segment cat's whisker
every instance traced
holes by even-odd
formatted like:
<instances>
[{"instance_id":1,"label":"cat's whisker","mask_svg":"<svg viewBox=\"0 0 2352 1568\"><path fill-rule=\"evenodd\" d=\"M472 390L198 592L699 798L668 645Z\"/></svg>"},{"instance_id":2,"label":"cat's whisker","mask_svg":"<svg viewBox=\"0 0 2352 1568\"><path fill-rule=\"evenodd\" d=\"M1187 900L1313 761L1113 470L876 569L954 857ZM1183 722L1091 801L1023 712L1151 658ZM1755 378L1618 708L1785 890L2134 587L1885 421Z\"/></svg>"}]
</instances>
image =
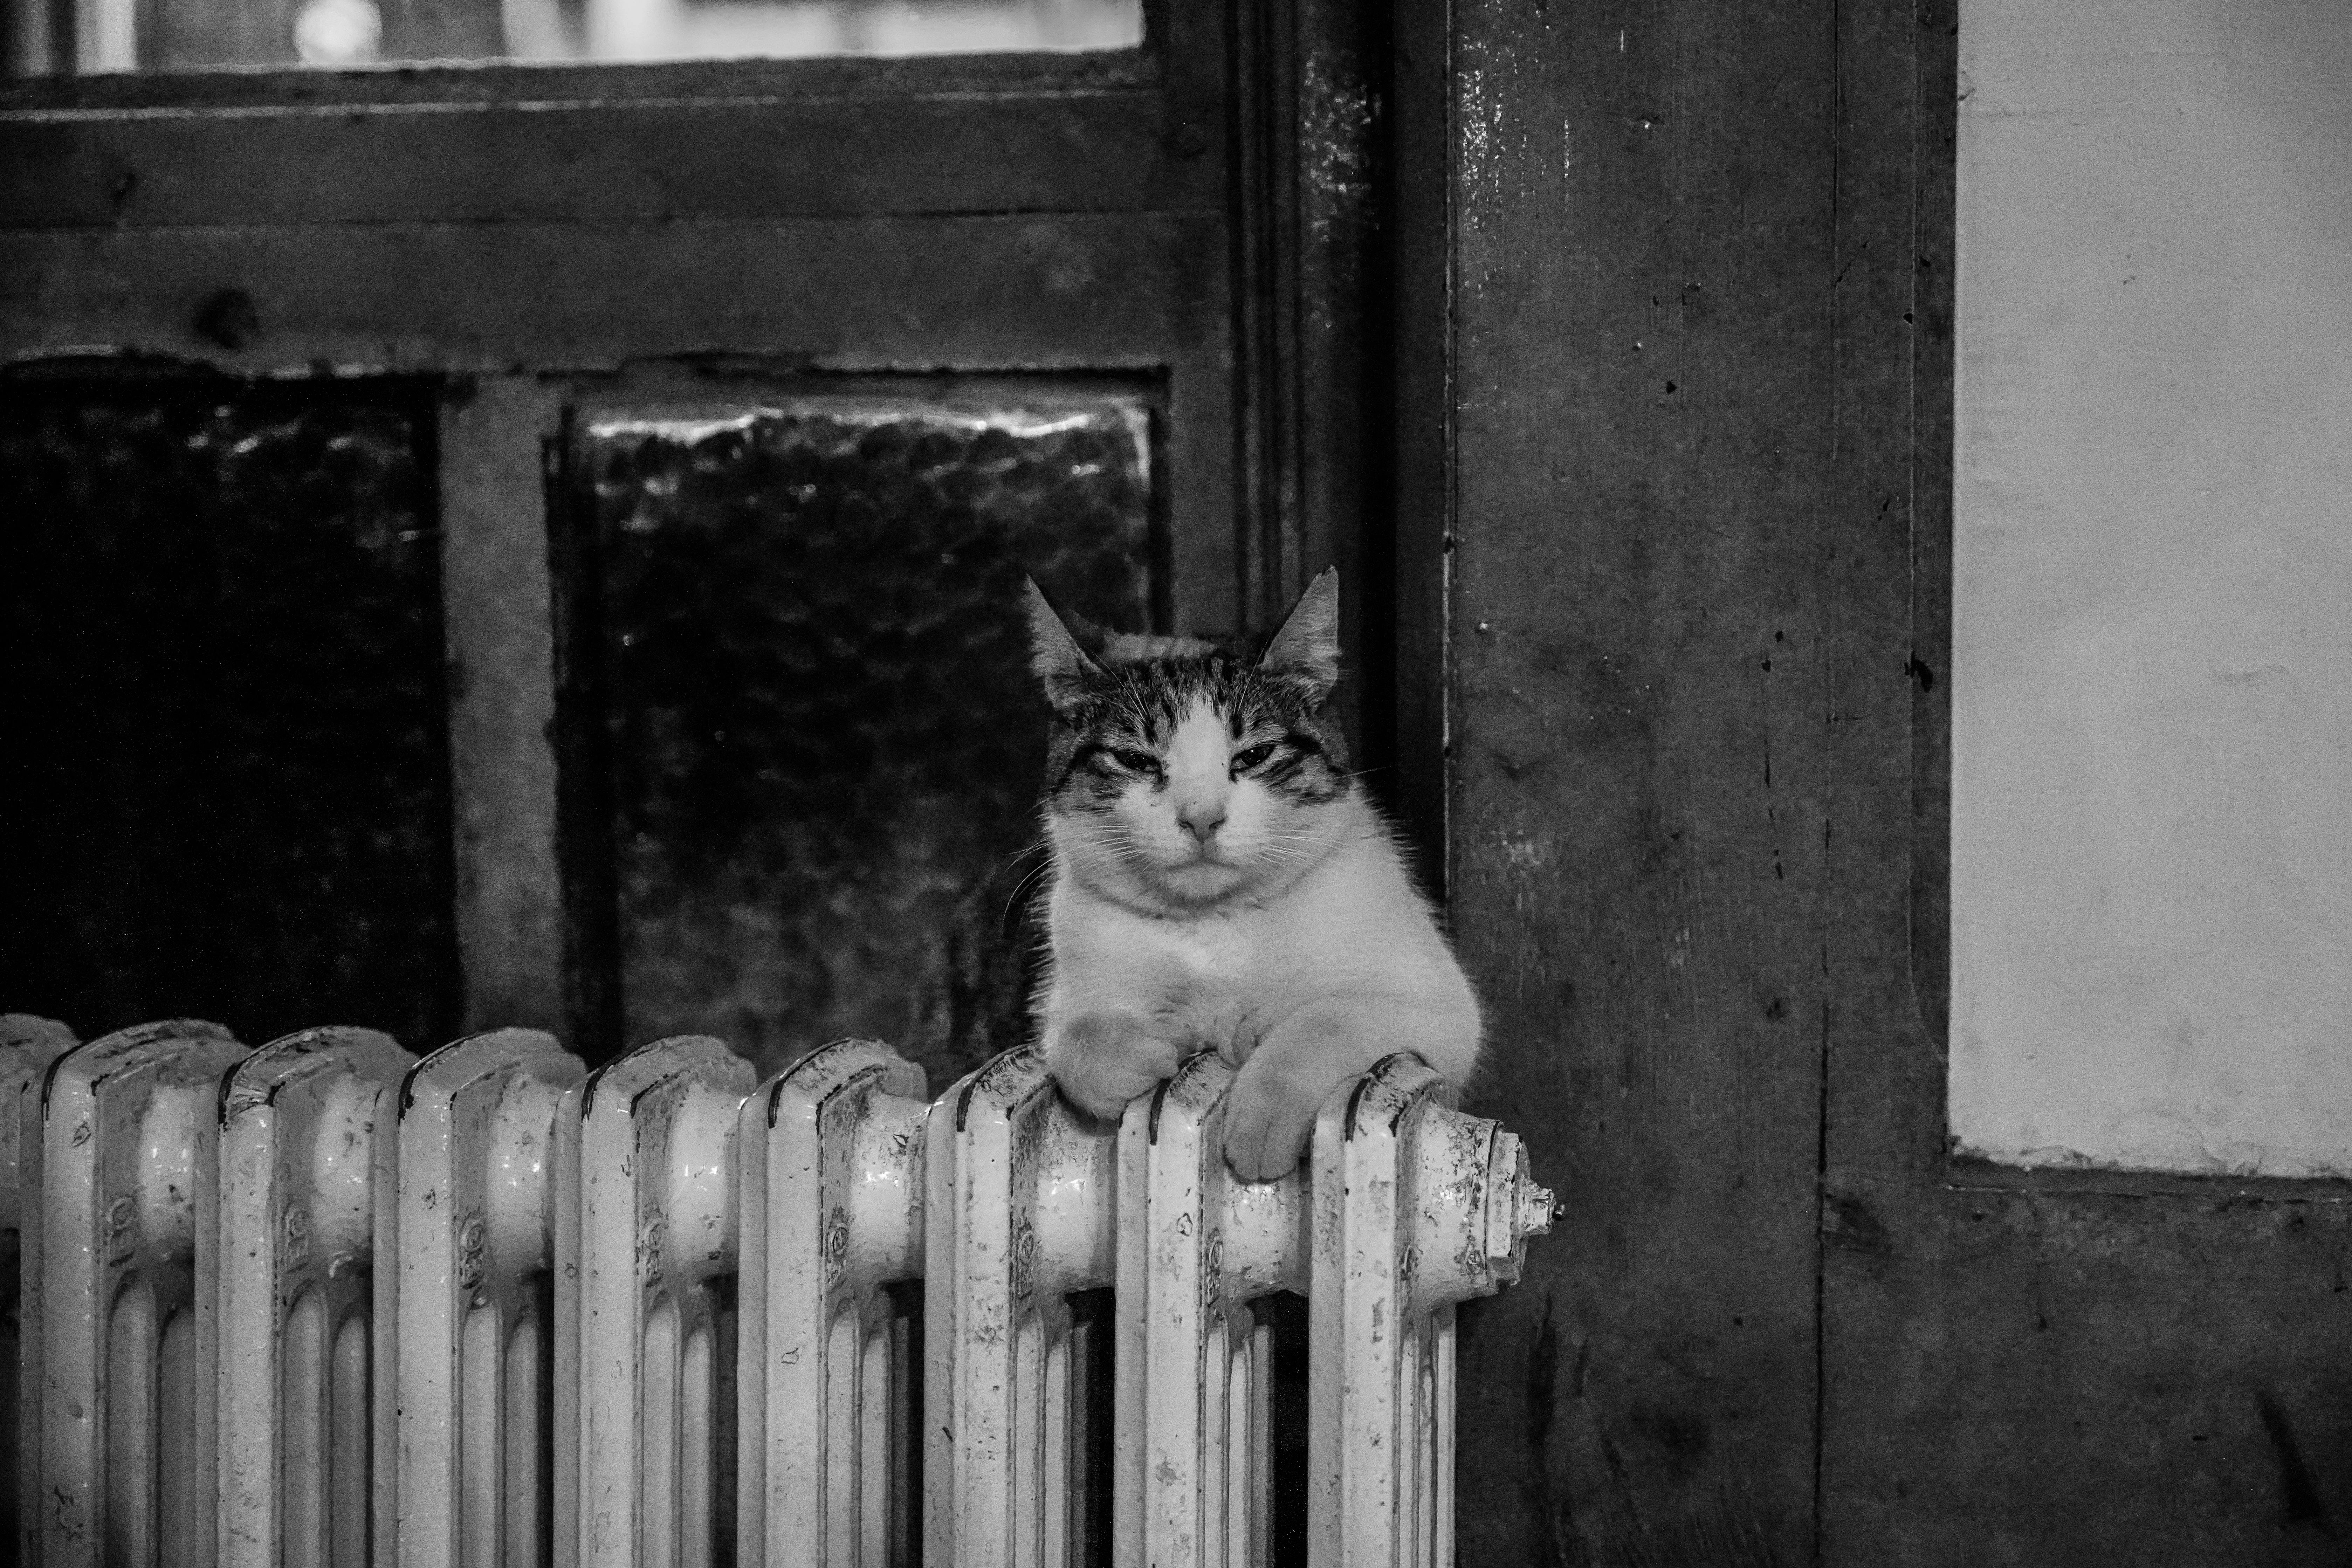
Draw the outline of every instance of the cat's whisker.
<instances>
[{"instance_id":1,"label":"cat's whisker","mask_svg":"<svg viewBox=\"0 0 2352 1568\"><path fill-rule=\"evenodd\" d=\"M1053 869L1051 860L1041 862L1023 876L1008 898L1000 918L1000 930L1009 934L1013 923L1013 910Z\"/></svg>"},{"instance_id":2,"label":"cat's whisker","mask_svg":"<svg viewBox=\"0 0 2352 1568\"><path fill-rule=\"evenodd\" d=\"M1042 837L1006 858L1002 869L1010 869L1024 859L1047 854L1052 847L1050 840Z\"/></svg>"}]
</instances>

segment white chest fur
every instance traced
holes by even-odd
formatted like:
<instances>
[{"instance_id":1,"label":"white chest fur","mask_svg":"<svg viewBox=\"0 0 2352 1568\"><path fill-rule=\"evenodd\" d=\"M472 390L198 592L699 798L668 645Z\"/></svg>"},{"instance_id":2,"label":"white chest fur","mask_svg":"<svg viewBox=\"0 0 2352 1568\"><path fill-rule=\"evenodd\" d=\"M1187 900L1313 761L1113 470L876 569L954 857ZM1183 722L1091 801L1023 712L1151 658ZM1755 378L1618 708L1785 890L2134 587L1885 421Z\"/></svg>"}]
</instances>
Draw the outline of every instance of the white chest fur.
<instances>
[{"instance_id":1,"label":"white chest fur","mask_svg":"<svg viewBox=\"0 0 2352 1568\"><path fill-rule=\"evenodd\" d=\"M1274 922L1265 910L1222 911L1188 919L1159 918L1136 912L1074 889L1056 900L1055 991L1076 1011L1137 1009L1171 1025L1202 1046L1223 1045L1242 1024L1245 1005L1271 954Z\"/></svg>"},{"instance_id":2,"label":"white chest fur","mask_svg":"<svg viewBox=\"0 0 2352 1568\"><path fill-rule=\"evenodd\" d=\"M1184 917L1141 912L1062 879L1053 897L1054 981L1048 1013L1137 1010L1174 1024L1200 1044L1224 1047L1246 1038L1317 996L1358 994L1418 1000L1436 992L1459 994L1460 977L1385 839L1364 836L1344 845L1297 883L1262 904L1241 902Z\"/></svg>"}]
</instances>

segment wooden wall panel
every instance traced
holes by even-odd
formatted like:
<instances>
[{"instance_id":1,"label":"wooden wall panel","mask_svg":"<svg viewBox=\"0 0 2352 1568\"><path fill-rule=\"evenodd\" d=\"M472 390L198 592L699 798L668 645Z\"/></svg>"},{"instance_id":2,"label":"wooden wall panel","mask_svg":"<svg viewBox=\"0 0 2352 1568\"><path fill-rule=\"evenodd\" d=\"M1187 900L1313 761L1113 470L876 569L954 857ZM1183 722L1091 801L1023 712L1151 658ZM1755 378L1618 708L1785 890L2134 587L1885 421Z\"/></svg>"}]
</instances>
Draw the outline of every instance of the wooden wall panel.
<instances>
[{"instance_id":1,"label":"wooden wall panel","mask_svg":"<svg viewBox=\"0 0 2352 1568\"><path fill-rule=\"evenodd\" d=\"M1399 8L1400 190L1431 177L1431 128L1444 125L1445 225L1407 209L1398 273L1407 311L1446 266L1444 331L1402 321L1400 388L1444 392L1440 429L1398 413L1408 493L1444 498L1442 525L1400 518L1406 584L1444 574L1453 915L1490 1008L1496 1057L1473 1099L1525 1131L1569 1213L1520 1289L1465 1313L1460 1512L1464 1560L1579 1563L2078 1564L2342 1563L2352 1558L2352 1194L2343 1185L1993 1171L1949 1157L1944 1109L1955 40L1954 0L1853 0L1759 18L1725 3L1565 8L1489 0L1459 8L1441 46Z\"/></svg>"},{"instance_id":2,"label":"wooden wall panel","mask_svg":"<svg viewBox=\"0 0 2352 1568\"><path fill-rule=\"evenodd\" d=\"M1486 2L1457 10L1453 44L1454 542L1450 613L1452 906L1461 946L1488 1005L1493 1055L1472 1100L1525 1133L1569 1211L1520 1287L1465 1315L1460 1513L1464 1561L1593 1563L1805 1562L1812 1552L1816 1240L1827 788L1836 696L1824 634L1822 512L1832 475L1833 7Z\"/></svg>"}]
</instances>

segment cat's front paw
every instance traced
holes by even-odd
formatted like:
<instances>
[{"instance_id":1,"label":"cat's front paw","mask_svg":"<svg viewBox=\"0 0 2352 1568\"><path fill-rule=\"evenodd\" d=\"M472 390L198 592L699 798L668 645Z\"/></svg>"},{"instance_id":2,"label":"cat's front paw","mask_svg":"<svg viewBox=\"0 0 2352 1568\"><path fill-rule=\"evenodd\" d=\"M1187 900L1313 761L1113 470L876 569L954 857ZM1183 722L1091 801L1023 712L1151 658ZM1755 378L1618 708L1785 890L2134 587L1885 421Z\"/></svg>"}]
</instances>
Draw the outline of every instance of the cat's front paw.
<instances>
[{"instance_id":1,"label":"cat's front paw","mask_svg":"<svg viewBox=\"0 0 2352 1568\"><path fill-rule=\"evenodd\" d=\"M1066 1098L1082 1110L1097 1118L1117 1119L1129 1102L1174 1074L1183 1057L1179 1044L1152 1033L1150 1020L1136 1013L1103 1012L1082 1015L1047 1026L1045 1049L1045 1064Z\"/></svg>"},{"instance_id":2,"label":"cat's front paw","mask_svg":"<svg viewBox=\"0 0 2352 1568\"><path fill-rule=\"evenodd\" d=\"M1244 1182L1275 1181L1293 1170L1307 1149L1320 1107L1338 1080L1295 1066L1284 1071L1279 1057L1261 1052L1236 1076L1225 1100L1223 1152L1228 1167Z\"/></svg>"}]
</instances>

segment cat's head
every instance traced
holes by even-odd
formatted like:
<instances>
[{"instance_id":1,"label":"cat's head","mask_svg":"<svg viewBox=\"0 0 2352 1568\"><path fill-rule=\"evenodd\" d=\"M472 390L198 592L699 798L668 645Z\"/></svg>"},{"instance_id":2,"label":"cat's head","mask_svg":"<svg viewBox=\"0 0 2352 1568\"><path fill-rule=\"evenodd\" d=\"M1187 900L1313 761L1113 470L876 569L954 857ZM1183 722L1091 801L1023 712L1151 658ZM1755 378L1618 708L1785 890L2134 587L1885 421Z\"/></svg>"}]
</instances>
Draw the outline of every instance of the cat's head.
<instances>
[{"instance_id":1,"label":"cat's head","mask_svg":"<svg viewBox=\"0 0 2352 1568\"><path fill-rule=\"evenodd\" d=\"M1180 911L1276 891L1328 853L1355 821L1343 738L1324 706L1339 677L1337 574L1328 570L1311 584L1279 631L1260 648L1108 633L1056 612L1032 583L1028 591L1035 669L1055 714L1045 794L1048 821L1061 866L1082 883L1124 902Z\"/></svg>"}]
</instances>

